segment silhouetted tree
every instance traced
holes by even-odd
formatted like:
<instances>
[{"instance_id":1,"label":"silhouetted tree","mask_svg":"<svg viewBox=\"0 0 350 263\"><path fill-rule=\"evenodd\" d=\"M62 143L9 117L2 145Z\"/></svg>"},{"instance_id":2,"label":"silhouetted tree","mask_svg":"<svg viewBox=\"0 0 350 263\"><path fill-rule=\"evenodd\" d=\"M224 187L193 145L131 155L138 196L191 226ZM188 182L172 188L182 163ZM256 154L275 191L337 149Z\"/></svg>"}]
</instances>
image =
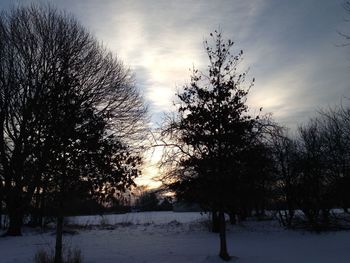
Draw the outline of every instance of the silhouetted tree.
<instances>
[{"instance_id":1,"label":"silhouetted tree","mask_svg":"<svg viewBox=\"0 0 350 263\"><path fill-rule=\"evenodd\" d=\"M263 141L258 141L251 144L248 150L242 153L244 165L242 174L237 183L239 187L237 190L239 193L236 199L240 200L240 203L238 207L238 211L246 211L244 216L251 214L254 209L256 217L265 216L265 211L272 197L273 183L274 179L273 170L273 163L271 151L267 144ZM236 198L233 195L233 201Z\"/></svg>"},{"instance_id":2,"label":"silhouetted tree","mask_svg":"<svg viewBox=\"0 0 350 263\"><path fill-rule=\"evenodd\" d=\"M350 185L350 158L349 154L350 150L350 116L348 107L342 106L320 111L318 115L300 127L294 138L287 137L284 129L277 126L272 131L268 145L271 149L275 177L272 182L273 190L273 203L278 210L279 218L282 224L289 227L294 226L295 218L300 218L300 216L295 217L295 210L302 209L307 227L316 230L333 227L340 223L336 217L332 216L331 209L335 207L342 207L346 213L350 202L350 197L348 189Z\"/></svg>"},{"instance_id":3,"label":"silhouetted tree","mask_svg":"<svg viewBox=\"0 0 350 263\"><path fill-rule=\"evenodd\" d=\"M292 226L293 219L297 208L296 199L297 167L298 166L296 162L298 154L296 142L287 136L285 128L275 126L271 134L271 145L273 162L274 166L275 180L274 184L275 190L273 197L279 213L280 219L282 224L288 227Z\"/></svg>"},{"instance_id":4,"label":"silhouetted tree","mask_svg":"<svg viewBox=\"0 0 350 263\"><path fill-rule=\"evenodd\" d=\"M23 216L28 205L35 190L35 184L40 178L34 171L32 154L34 149L34 143L37 143L40 135L40 122L37 117L44 113L39 111L38 106L42 101L40 98L42 87L40 80L46 81L46 77L41 70L36 70L43 61L44 51L42 52L35 47L41 42L30 33L31 29L26 23L23 12L18 10L8 14L2 13L0 23L0 50L1 54L0 67L0 148L1 176L3 187L4 198L10 222L7 232L10 235L19 235Z\"/></svg>"},{"instance_id":5,"label":"silhouetted tree","mask_svg":"<svg viewBox=\"0 0 350 263\"><path fill-rule=\"evenodd\" d=\"M215 35L211 34L214 43L212 47L206 40L204 44L210 62L207 75L197 70L193 70L190 84L183 87L183 91L178 94L179 104L177 116L170 120L162 132L167 138L165 158L172 164L177 164L165 179L170 180L170 188L174 189L180 197L184 196L197 202L211 211L218 212L220 231L220 257L224 260L229 260L230 256L227 251L225 218L224 214L231 202L232 192L236 192L238 186L234 184L242 174L242 153L246 151L256 138L256 119L249 116L246 102L248 93L253 81L248 88L243 86L246 74L236 72L243 53L241 50L237 55L231 55L230 50L233 45L231 40L225 41L220 32L215 31Z\"/></svg>"},{"instance_id":6,"label":"silhouetted tree","mask_svg":"<svg viewBox=\"0 0 350 263\"><path fill-rule=\"evenodd\" d=\"M155 192L151 191L147 191L147 192L142 193L140 197L137 199L136 204L142 211L155 211L159 210L159 200Z\"/></svg>"},{"instance_id":7,"label":"silhouetted tree","mask_svg":"<svg viewBox=\"0 0 350 263\"><path fill-rule=\"evenodd\" d=\"M167 198L162 199L164 200L160 202L159 206L159 210L164 211L169 211L173 210L173 206L171 198L165 197Z\"/></svg>"},{"instance_id":8,"label":"silhouetted tree","mask_svg":"<svg viewBox=\"0 0 350 263\"><path fill-rule=\"evenodd\" d=\"M119 191L130 185L137 174L137 166L140 161L139 157L132 154L131 140L140 137L145 109L137 90L134 85L129 71L107 51L72 17L49 8L31 7L14 9L10 12L2 14L0 24L0 68L0 159L4 198L10 221L8 235L19 235L22 223L22 219L35 191L47 194L57 193L61 201L67 198L66 193L80 192L79 187L85 187L84 192L90 194L102 193L108 189Z\"/></svg>"},{"instance_id":9,"label":"silhouetted tree","mask_svg":"<svg viewBox=\"0 0 350 263\"><path fill-rule=\"evenodd\" d=\"M329 201L332 201L332 205L343 207L345 213L350 204L350 195L348 190L350 186L350 112L349 108L343 107L338 107L331 109L322 111L318 119L322 129L323 146L324 156L323 160L326 164L323 172L327 177L329 196Z\"/></svg>"}]
</instances>

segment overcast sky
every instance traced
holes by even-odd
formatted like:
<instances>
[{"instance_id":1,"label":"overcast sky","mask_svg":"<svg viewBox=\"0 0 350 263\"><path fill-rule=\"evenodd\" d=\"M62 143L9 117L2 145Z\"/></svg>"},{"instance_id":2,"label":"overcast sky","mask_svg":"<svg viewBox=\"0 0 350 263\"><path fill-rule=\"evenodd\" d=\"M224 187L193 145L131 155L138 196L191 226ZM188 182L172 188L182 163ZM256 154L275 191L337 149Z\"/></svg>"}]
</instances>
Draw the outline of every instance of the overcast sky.
<instances>
[{"instance_id":1,"label":"overcast sky","mask_svg":"<svg viewBox=\"0 0 350 263\"><path fill-rule=\"evenodd\" d=\"M350 17L342 7L343 0L217 0L197 1L183 0L163 1L99 0L13 1L1 0L0 7L5 9L14 4L36 2L42 3L49 2L60 9L64 9L70 12L100 40L123 60L135 73L137 84L143 92L150 107L153 125L161 121L162 113L171 110L175 92L185 83L189 81L190 69L194 66L202 70L206 70L208 61L203 48L203 41L211 32L220 27L225 37L234 40L236 50L244 50L244 61L241 70L250 69L248 77L256 79L256 83L250 94L249 103L253 108L263 107L264 112L271 112L276 120L292 129L313 115L318 109L339 104L344 97L350 97L349 79L350 75L350 48L339 47L344 41L337 32L350 32L350 22L346 24L345 19Z\"/></svg>"}]
</instances>

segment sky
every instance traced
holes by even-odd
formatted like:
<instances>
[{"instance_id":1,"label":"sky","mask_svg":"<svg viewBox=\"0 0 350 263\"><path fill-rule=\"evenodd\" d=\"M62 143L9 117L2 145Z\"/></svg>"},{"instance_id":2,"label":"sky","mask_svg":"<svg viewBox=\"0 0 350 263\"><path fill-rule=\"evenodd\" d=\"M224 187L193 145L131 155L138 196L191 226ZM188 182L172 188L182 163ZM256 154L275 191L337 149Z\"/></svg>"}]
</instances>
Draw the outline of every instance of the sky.
<instances>
[{"instance_id":1,"label":"sky","mask_svg":"<svg viewBox=\"0 0 350 263\"><path fill-rule=\"evenodd\" d=\"M136 85L140 88L150 109L150 125L155 128L160 124L164 113L174 111L175 93L190 80L190 70L194 67L205 71L209 62L202 43L215 29L221 28L224 37L235 41L234 51L244 50L244 59L239 70L244 71L249 69L248 79L255 78L255 85L250 92L248 103L253 110L262 107L265 113L272 113L273 118L281 124L294 130L297 126L313 116L319 109L335 106L350 97L350 47L340 47L345 41L337 32L350 33L350 22L346 22L350 17L342 7L343 0L213 0L157 0L141 0L137 1L127 0L58 0L54 1L8 0L0 0L0 9L6 9L16 4L41 3L49 3L58 8L70 12L108 48L120 58L135 74ZM149 178L157 174L154 161L161 155L157 151L144 169L145 176L139 179L139 183L151 184Z\"/></svg>"}]
</instances>

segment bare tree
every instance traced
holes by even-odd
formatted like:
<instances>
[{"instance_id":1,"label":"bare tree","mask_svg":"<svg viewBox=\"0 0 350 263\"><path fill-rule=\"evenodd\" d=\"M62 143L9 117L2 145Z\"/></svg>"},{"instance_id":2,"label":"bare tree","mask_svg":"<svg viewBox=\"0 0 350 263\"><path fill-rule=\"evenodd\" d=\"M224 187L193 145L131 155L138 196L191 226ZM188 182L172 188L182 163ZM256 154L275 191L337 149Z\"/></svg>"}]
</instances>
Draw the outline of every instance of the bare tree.
<instances>
[{"instance_id":1,"label":"bare tree","mask_svg":"<svg viewBox=\"0 0 350 263\"><path fill-rule=\"evenodd\" d=\"M339 32L338 32L340 36L344 38L345 41L346 42L341 45L343 46L349 46L350 44L350 37L349 33ZM344 10L349 14L350 14L350 2L348 1L344 1L343 6ZM347 22L349 22L349 19L344 20Z\"/></svg>"},{"instance_id":2,"label":"bare tree","mask_svg":"<svg viewBox=\"0 0 350 263\"><path fill-rule=\"evenodd\" d=\"M319 120L321 123L323 128L324 150L326 153L324 158L327 165L324 172L327 176L332 192L334 198L333 203L343 208L346 213L350 203L350 196L347 190L350 184L350 165L349 167L350 159L350 135L349 108L343 107L338 107L322 111Z\"/></svg>"},{"instance_id":3,"label":"bare tree","mask_svg":"<svg viewBox=\"0 0 350 263\"><path fill-rule=\"evenodd\" d=\"M21 233L22 219L36 189L45 188L52 171L56 171L54 175L62 181L64 177L64 170L58 171L60 166L54 162L58 155L62 161L79 167L79 156L89 156L90 166L100 167L95 163L104 159L98 158L99 153L106 154L106 149L112 149L112 153L121 156L133 150L134 139L142 137L145 108L138 91L133 82L131 74L111 53L107 51L71 16L48 7L31 6L18 8L1 16L0 31L1 58L0 67L0 147L1 176L4 187L4 200L10 217L9 235L17 235ZM116 176L111 187L122 191L131 181L125 179L135 176L126 173L126 177ZM89 147L89 135L94 136L100 148ZM75 154L77 160L62 157ZM114 152L118 144L121 152ZM101 179L106 174L99 170ZM111 156L110 162L118 160ZM82 155L89 150L93 151L86 155ZM102 186L93 190L100 191ZM74 113L80 113L75 117ZM93 154L97 157L92 159Z\"/></svg>"},{"instance_id":4,"label":"bare tree","mask_svg":"<svg viewBox=\"0 0 350 263\"><path fill-rule=\"evenodd\" d=\"M342 207L346 213L350 202L350 197L348 189L350 184L349 152L350 148L349 131L350 124L349 120L350 112L348 107L343 105L337 107L321 110L315 118L311 119L305 124L300 126L296 135L293 139L287 136L282 128L276 127L272 134L271 147L272 151L276 177L274 183L276 187L276 193L273 198L280 211L278 211L281 221L286 227L297 226L294 217L296 208L303 211L306 220L299 221L307 224L305 226L314 230L321 230L325 228L336 227L346 227L343 222L339 220L331 213L331 209L335 207Z\"/></svg>"},{"instance_id":5,"label":"bare tree","mask_svg":"<svg viewBox=\"0 0 350 263\"><path fill-rule=\"evenodd\" d=\"M275 181L276 186L278 195L273 197L278 200L284 200L280 207L279 213L282 224L288 227L291 227L297 206L296 201L296 190L297 176L295 167L296 165L297 149L296 142L287 135L286 129L279 127L278 128L277 124L271 134L271 145L276 176Z\"/></svg>"}]
</instances>

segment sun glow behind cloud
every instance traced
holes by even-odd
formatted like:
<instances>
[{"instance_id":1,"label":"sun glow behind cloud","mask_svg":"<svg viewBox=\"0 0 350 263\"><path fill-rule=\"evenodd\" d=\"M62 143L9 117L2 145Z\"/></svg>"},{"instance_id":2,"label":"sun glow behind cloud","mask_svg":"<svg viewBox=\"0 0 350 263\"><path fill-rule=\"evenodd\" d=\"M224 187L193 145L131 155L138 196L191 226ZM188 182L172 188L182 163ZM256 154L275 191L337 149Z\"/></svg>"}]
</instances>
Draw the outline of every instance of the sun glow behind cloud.
<instances>
[{"instance_id":1,"label":"sun glow behind cloud","mask_svg":"<svg viewBox=\"0 0 350 263\"><path fill-rule=\"evenodd\" d=\"M202 42L209 33L220 26L226 36L236 41L235 51L242 49L246 52L240 70L250 68L248 80L255 77L257 81L249 99L249 104L254 108L264 107L265 112L272 112L274 117L283 124L295 129L297 122L304 121L319 107L326 106L323 102L336 103L346 90L344 72L348 70L339 55L343 52L334 47L335 25L331 28L329 24L338 21L323 11L330 8L328 3L318 9L313 3L303 4L302 1L287 7L287 0L277 5L270 1L221 1L217 4L209 1L203 1L199 4L194 1L185 1L175 4L152 1L146 4L141 1L137 1L130 4L120 5L121 10L113 15L113 21L103 34L96 30L108 47L114 49L121 58L135 71L137 84L141 85L152 114L152 123L159 123L163 112L172 111L175 92L185 83L189 81L190 70L193 66L206 71L207 59ZM151 179L158 174L157 162L160 155L151 155L145 161L144 176L137 181L142 184L156 185ZM337 61L337 74L344 77L334 78L329 74ZM339 91L329 89L330 85ZM323 22L324 28L317 24ZM315 19L320 20L316 24Z\"/></svg>"},{"instance_id":2,"label":"sun glow behind cloud","mask_svg":"<svg viewBox=\"0 0 350 263\"><path fill-rule=\"evenodd\" d=\"M161 160L162 156L162 147L152 147L151 149L144 153L144 163L142 171L142 176L136 179L135 181L137 185L143 185L150 189L153 188L157 188L161 186L163 184L156 178L160 176L159 175L160 168L159 167L159 161Z\"/></svg>"}]
</instances>

